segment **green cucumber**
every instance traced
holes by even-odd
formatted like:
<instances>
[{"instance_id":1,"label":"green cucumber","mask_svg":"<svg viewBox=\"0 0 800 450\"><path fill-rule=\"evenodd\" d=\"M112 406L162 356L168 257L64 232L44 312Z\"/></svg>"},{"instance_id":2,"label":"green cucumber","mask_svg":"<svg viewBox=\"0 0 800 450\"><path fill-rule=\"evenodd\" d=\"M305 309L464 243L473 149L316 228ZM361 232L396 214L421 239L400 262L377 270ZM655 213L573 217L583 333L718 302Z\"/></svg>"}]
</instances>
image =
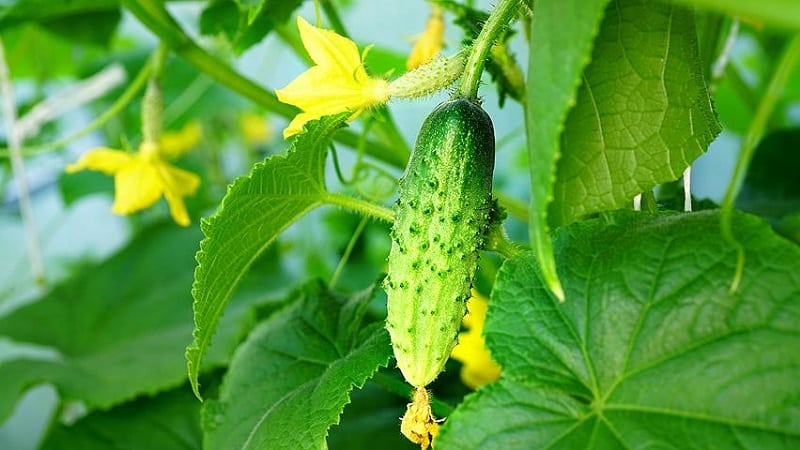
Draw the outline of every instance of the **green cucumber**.
<instances>
[{"instance_id":1,"label":"green cucumber","mask_svg":"<svg viewBox=\"0 0 800 450\"><path fill-rule=\"evenodd\" d=\"M399 196L395 207L396 217L392 230L392 245L388 261L388 274L383 284L388 296L387 326L398 366L409 383L418 388L424 387L435 379L442 370L456 342L461 321L466 312L466 304L493 205L491 194L495 147L493 126L490 117L477 103L466 99L453 99L438 105L426 119L419 133L413 154L403 177L400 181Z\"/></svg>"}]
</instances>

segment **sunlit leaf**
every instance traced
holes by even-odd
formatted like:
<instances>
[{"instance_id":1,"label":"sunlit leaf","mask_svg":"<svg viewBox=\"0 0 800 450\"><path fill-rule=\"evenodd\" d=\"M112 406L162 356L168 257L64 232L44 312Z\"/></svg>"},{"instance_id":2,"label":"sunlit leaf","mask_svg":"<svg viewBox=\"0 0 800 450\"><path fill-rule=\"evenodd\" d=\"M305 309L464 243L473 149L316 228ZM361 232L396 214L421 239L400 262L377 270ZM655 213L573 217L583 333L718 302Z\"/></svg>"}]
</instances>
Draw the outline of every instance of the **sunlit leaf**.
<instances>
[{"instance_id":1,"label":"sunlit leaf","mask_svg":"<svg viewBox=\"0 0 800 450\"><path fill-rule=\"evenodd\" d=\"M250 175L237 179L230 187L217 212L210 218L203 220L201 227L205 236L196 257L198 262L192 292L194 299L194 340L186 350L188 373L195 393L199 396L197 381L201 361L210 343L229 298L237 285L253 262L281 232L298 219L321 204L325 193L324 170L326 151L336 130L340 128L348 114L341 114L310 123L306 131L293 140L286 154L273 156L255 165Z\"/></svg>"}]
</instances>

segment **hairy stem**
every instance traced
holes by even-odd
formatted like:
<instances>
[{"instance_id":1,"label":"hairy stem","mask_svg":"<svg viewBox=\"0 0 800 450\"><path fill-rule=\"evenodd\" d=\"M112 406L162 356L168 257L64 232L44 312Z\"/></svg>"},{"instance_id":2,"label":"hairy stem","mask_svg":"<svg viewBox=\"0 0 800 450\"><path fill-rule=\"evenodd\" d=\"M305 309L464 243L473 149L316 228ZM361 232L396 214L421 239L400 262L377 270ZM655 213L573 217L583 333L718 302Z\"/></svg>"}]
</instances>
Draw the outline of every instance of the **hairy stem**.
<instances>
[{"instance_id":1,"label":"hairy stem","mask_svg":"<svg viewBox=\"0 0 800 450\"><path fill-rule=\"evenodd\" d=\"M497 6L492 12L474 42L471 53L467 61L465 70L455 96L471 99L476 99L481 77L487 57L491 48L500 34L504 31L509 22L515 17L518 11L518 0L501 0Z\"/></svg>"},{"instance_id":2,"label":"hairy stem","mask_svg":"<svg viewBox=\"0 0 800 450\"><path fill-rule=\"evenodd\" d=\"M353 197L336 193L329 193L324 194L322 201L327 204L338 206L352 211L357 212L369 217L387 222L394 222L395 213L390 209L374 203Z\"/></svg>"}]
</instances>

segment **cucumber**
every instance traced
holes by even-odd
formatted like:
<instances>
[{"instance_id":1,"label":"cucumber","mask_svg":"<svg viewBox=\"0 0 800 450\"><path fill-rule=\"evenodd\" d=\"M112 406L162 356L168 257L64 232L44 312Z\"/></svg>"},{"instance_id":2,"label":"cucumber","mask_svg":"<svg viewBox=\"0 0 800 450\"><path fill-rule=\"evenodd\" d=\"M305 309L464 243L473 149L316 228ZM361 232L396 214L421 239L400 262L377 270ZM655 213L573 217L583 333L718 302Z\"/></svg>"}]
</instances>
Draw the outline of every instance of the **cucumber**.
<instances>
[{"instance_id":1,"label":"cucumber","mask_svg":"<svg viewBox=\"0 0 800 450\"><path fill-rule=\"evenodd\" d=\"M425 120L417 138L414 151L405 173L400 180L399 197L395 206L396 218L392 228L392 245L388 261L388 274L383 283L388 297L387 325L397 363L407 382L420 389L434 380L442 370L455 344L461 321L466 312L466 303L491 214L493 204L491 194L495 147L493 126L490 117L477 103L466 99L452 99L437 106Z\"/></svg>"}]
</instances>

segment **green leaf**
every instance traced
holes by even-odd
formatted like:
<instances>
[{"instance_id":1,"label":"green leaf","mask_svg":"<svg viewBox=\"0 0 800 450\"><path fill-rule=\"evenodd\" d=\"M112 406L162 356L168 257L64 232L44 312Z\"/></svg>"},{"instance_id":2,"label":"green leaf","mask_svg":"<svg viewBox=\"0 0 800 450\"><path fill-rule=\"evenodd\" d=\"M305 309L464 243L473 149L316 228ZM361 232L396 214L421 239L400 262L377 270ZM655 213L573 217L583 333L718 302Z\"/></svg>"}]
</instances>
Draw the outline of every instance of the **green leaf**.
<instances>
[{"instance_id":1,"label":"green leaf","mask_svg":"<svg viewBox=\"0 0 800 450\"><path fill-rule=\"evenodd\" d=\"M547 207L553 196L553 186L555 182L556 164L560 156L559 139L569 110L575 102L576 92L581 80L581 73L588 62L593 43L607 0L536 0L530 33L529 71L526 88L527 104L525 121L531 180L531 192L532 204L529 228L532 246L542 266L548 285L555 292L562 292L553 260L552 244L550 240Z\"/></svg>"},{"instance_id":2,"label":"green leaf","mask_svg":"<svg viewBox=\"0 0 800 450\"><path fill-rule=\"evenodd\" d=\"M294 11L302 5L302 0L284 0L279 2L267 0L221 0L210 3L203 11L200 18L200 29L202 34L214 34L221 33L231 42L236 53L240 54L252 46L260 42L278 25L285 23Z\"/></svg>"},{"instance_id":3,"label":"green leaf","mask_svg":"<svg viewBox=\"0 0 800 450\"><path fill-rule=\"evenodd\" d=\"M99 46L107 46L113 35L121 18L119 2L115 0L86 1L82 0L59 1L39 0L20 0L7 7L0 6L0 31L27 22L36 22L44 29L74 42Z\"/></svg>"},{"instance_id":4,"label":"green leaf","mask_svg":"<svg viewBox=\"0 0 800 450\"><path fill-rule=\"evenodd\" d=\"M108 408L142 394L150 394L181 385L186 377L181 355L192 329L189 292L195 263L192 257L201 236L197 228L181 229L170 223L154 229L149 229L109 260L98 265L85 267L77 276L52 289L48 294L0 319L0 335L18 342L53 348L59 356L49 359L13 359L0 362L0 422L13 411L17 399L30 387L42 383L53 383L64 401L79 400L90 410ZM219 366L225 363L254 321L253 298L236 297L236 306L220 327L220 338L210 353L207 364Z\"/></svg>"},{"instance_id":5,"label":"green leaf","mask_svg":"<svg viewBox=\"0 0 800 450\"><path fill-rule=\"evenodd\" d=\"M651 215L624 211L561 228L555 238L556 260L565 270L562 275L568 302L560 305L547 290L534 258L529 254L506 262L498 276L485 328L487 345L504 370L502 380L470 397L448 419L437 442L440 448L759 448L797 448L800 443L800 384L800 249L774 234L768 225L755 217L737 214L734 222L748 255L744 275L738 294L729 295L729 281L736 263L736 251L721 237L719 212Z\"/></svg>"},{"instance_id":6,"label":"green leaf","mask_svg":"<svg viewBox=\"0 0 800 450\"><path fill-rule=\"evenodd\" d=\"M775 131L766 136L760 141L748 168L748 172L736 201L736 206L746 211L761 215L773 217L779 217L800 211L800 154L796 151L797 145L800 140L800 128Z\"/></svg>"},{"instance_id":7,"label":"green leaf","mask_svg":"<svg viewBox=\"0 0 800 450\"><path fill-rule=\"evenodd\" d=\"M0 28L20 23L26 21L42 21L93 12L105 12L119 9L119 0L76 0L62 1L40 0L13 0L0 3Z\"/></svg>"},{"instance_id":8,"label":"green leaf","mask_svg":"<svg viewBox=\"0 0 800 450\"><path fill-rule=\"evenodd\" d=\"M800 3L795 0L761 0L757 1L749 0L673 0L673 2L726 14L733 17L743 17L749 20L758 22L791 30L800 30Z\"/></svg>"},{"instance_id":9,"label":"green leaf","mask_svg":"<svg viewBox=\"0 0 800 450\"><path fill-rule=\"evenodd\" d=\"M85 196L98 193L107 193L113 195L114 183L113 178L99 172L87 171L83 171L72 174L61 173L58 180L58 185L62 200L67 206L71 205Z\"/></svg>"},{"instance_id":10,"label":"green leaf","mask_svg":"<svg viewBox=\"0 0 800 450\"><path fill-rule=\"evenodd\" d=\"M341 114L314 121L306 126L306 131L294 138L286 154L273 156L255 165L249 176L239 178L231 185L218 210L212 217L203 220L201 227L205 236L196 257L198 263L192 288L195 329L193 342L186 350L187 367L189 378L196 395L200 397L197 380L201 362L229 299L235 288L254 261L280 233L301 217L321 204L326 190L324 184L324 168L326 151L334 134L340 127L349 114Z\"/></svg>"},{"instance_id":11,"label":"green leaf","mask_svg":"<svg viewBox=\"0 0 800 450\"><path fill-rule=\"evenodd\" d=\"M720 131L706 88L698 55L697 37L692 14L684 8L641 0L617 0L609 8L594 47L592 62L585 71L575 107L570 111L561 140L561 152L549 218L551 224L566 224L584 215L630 205L634 196L664 182L678 179L689 165L702 154Z\"/></svg>"},{"instance_id":12,"label":"green leaf","mask_svg":"<svg viewBox=\"0 0 800 450\"><path fill-rule=\"evenodd\" d=\"M96 412L82 418L73 425L58 424L52 427L41 448L45 450L80 450L131 449L183 450L201 448L202 432L200 426L200 404L186 385L177 389L160 394L154 397L143 397L105 412Z\"/></svg>"},{"instance_id":13,"label":"green leaf","mask_svg":"<svg viewBox=\"0 0 800 450\"><path fill-rule=\"evenodd\" d=\"M207 401L203 409L204 447L236 449L323 449L328 428L338 422L342 410L349 401L349 393L354 386L361 387L378 368L387 364L391 354L390 342L382 322L365 325L364 315L373 293L371 289L348 298L329 292L318 282L312 282L296 292L294 304L257 327L235 355L220 391L220 399Z\"/></svg>"}]
</instances>

